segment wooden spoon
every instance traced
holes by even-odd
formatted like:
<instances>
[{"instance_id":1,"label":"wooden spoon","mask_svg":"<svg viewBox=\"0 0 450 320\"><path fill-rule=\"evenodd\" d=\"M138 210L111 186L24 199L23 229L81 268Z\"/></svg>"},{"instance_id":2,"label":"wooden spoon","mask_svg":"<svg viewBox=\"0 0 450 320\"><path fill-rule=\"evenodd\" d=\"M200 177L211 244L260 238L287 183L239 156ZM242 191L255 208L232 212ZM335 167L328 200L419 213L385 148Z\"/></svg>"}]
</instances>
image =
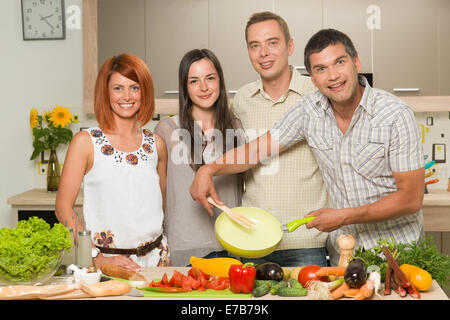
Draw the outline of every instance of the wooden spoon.
<instances>
[{"instance_id":1,"label":"wooden spoon","mask_svg":"<svg viewBox=\"0 0 450 320\"><path fill-rule=\"evenodd\" d=\"M233 221L244 227L248 229L254 226L255 224L253 221L239 213L232 210L226 206L224 205L219 205L210 197L208 197L207 200L211 204L225 212Z\"/></svg>"}]
</instances>

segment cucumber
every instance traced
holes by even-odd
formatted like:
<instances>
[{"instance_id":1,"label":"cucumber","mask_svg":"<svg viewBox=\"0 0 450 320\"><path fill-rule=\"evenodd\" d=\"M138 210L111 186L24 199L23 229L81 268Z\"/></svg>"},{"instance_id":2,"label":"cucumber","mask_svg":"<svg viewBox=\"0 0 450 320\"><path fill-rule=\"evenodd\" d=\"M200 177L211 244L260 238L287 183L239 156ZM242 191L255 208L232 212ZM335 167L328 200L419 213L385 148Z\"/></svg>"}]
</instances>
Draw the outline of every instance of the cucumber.
<instances>
[{"instance_id":1,"label":"cucumber","mask_svg":"<svg viewBox=\"0 0 450 320\"><path fill-rule=\"evenodd\" d=\"M252 293L253 296L256 297L260 297L265 295L270 291L270 287L268 283L263 283L257 286L254 286Z\"/></svg>"},{"instance_id":2,"label":"cucumber","mask_svg":"<svg viewBox=\"0 0 450 320\"><path fill-rule=\"evenodd\" d=\"M299 288L303 289L303 287L299 282L298 280L294 279L290 279L289 282L291 288Z\"/></svg>"},{"instance_id":3,"label":"cucumber","mask_svg":"<svg viewBox=\"0 0 450 320\"><path fill-rule=\"evenodd\" d=\"M289 297L293 297L306 296L308 293L307 289L303 288L284 287L278 289L277 294L280 296Z\"/></svg>"},{"instance_id":4,"label":"cucumber","mask_svg":"<svg viewBox=\"0 0 450 320\"><path fill-rule=\"evenodd\" d=\"M274 286L274 285L278 284L278 281L272 280L260 280L256 279L254 283L254 287L257 287L261 285L266 284L270 287Z\"/></svg>"},{"instance_id":5,"label":"cucumber","mask_svg":"<svg viewBox=\"0 0 450 320\"><path fill-rule=\"evenodd\" d=\"M276 295L278 290L279 289L284 287L288 287L288 282L283 280L279 282L270 288L270 292L272 295Z\"/></svg>"}]
</instances>

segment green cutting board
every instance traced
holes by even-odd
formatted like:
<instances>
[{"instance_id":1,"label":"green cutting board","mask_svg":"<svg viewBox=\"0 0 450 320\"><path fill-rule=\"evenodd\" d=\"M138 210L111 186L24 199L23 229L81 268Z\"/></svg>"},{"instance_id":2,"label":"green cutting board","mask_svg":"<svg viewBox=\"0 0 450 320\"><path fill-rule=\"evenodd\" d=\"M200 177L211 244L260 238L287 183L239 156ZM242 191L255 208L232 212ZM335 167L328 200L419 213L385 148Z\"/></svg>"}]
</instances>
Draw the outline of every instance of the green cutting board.
<instances>
[{"instance_id":1,"label":"green cutting board","mask_svg":"<svg viewBox=\"0 0 450 320\"><path fill-rule=\"evenodd\" d=\"M144 288L138 290L142 292L144 297L160 297L169 298L171 297L176 298L180 297L193 298L251 298L251 294L242 294L244 293L239 294L233 293L230 289L220 290L207 289L206 291L202 291L194 290L190 292L165 293L149 291Z\"/></svg>"},{"instance_id":2,"label":"green cutting board","mask_svg":"<svg viewBox=\"0 0 450 320\"><path fill-rule=\"evenodd\" d=\"M244 293L239 294L233 293L230 289L220 290L207 289L206 291L202 291L194 290L190 292L186 292L166 293L150 291L144 288L136 289L142 293L144 297L161 297L168 298L172 297L176 298L180 297L193 298L249 298L253 295L251 293L247 294L242 294ZM108 278L113 279L127 283L131 282L130 281L105 275L102 275Z\"/></svg>"}]
</instances>

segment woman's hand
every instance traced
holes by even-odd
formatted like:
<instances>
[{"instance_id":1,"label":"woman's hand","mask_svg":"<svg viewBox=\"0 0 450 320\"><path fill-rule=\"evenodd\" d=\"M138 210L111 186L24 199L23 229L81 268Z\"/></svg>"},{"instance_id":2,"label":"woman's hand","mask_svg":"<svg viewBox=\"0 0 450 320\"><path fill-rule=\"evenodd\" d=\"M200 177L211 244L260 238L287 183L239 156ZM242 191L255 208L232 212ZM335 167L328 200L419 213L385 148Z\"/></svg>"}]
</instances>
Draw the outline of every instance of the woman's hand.
<instances>
[{"instance_id":1,"label":"woman's hand","mask_svg":"<svg viewBox=\"0 0 450 320\"><path fill-rule=\"evenodd\" d=\"M192 199L196 201L206 209L211 216L213 215L213 210L211 209L215 207L207 201L207 197L210 196L212 197L214 201L220 205L223 205L223 203L218 196L215 190L212 178L212 174L207 170L208 166L206 165L201 167L196 174L193 182L189 190L191 195Z\"/></svg>"},{"instance_id":2,"label":"woman's hand","mask_svg":"<svg viewBox=\"0 0 450 320\"><path fill-rule=\"evenodd\" d=\"M144 270L142 267L137 264L131 259L124 255L116 255L109 257L105 257L103 254L99 253L96 258L93 259L94 265L99 269L104 264L113 264L122 267L131 271L140 272Z\"/></svg>"}]
</instances>

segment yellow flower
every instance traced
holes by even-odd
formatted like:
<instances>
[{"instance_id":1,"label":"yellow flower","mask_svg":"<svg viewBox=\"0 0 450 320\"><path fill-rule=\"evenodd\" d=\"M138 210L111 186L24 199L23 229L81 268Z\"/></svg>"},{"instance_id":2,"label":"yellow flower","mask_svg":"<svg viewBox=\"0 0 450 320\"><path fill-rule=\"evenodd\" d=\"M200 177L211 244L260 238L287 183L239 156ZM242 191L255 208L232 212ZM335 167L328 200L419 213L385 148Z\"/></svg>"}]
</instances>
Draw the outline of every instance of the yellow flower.
<instances>
[{"instance_id":1,"label":"yellow flower","mask_svg":"<svg viewBox=\"0 0 450 320\"><path fill-rule=\"evenodd\" d=\"M48 123L49 120L51 115L52 115L52 111L48 110L44 112L43 116L43 120L44 120Z\"/></svg>"},{"instance_id":2,"label":"yellow flower","mask_svg":"<svg viewBox=\"0 0 450 320\"><path fill-rule=\"evenodd\" d=\"M64 127L69 124L70 124L72 120L72 116L69 110L69 108L63 108L62 106L56 105L56 106L53 110L51 115L49 119L55 127Z\"/></svg>"},{"instance_id":3,"label":"yellow flower","mask_svg":"<svg viewBox=\"0 0 450 320\"><path fill-rule=\"evenodd\" d=\"M38 113L37 109L33 108L30 111L30 126L32 129L36 127L38 124L38 119L37 121Z\"/></svg>"}]
</instances>

